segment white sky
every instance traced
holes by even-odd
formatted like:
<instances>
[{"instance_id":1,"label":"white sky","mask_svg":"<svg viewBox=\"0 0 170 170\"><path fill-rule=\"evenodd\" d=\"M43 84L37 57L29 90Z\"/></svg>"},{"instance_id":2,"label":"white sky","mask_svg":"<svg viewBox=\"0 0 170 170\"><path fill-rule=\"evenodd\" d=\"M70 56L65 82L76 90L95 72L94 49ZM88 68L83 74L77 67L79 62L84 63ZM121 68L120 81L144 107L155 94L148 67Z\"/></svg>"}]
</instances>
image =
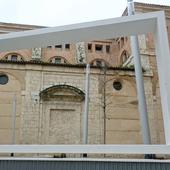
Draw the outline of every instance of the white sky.
<instances>
[{"instance_id":1,"label":"white sky","mask_svg":"<svg viewBox=\"0 0 170 170\"><path fill-rule=\"evenodd\" d=\"M47 26L54 26L70 24L96 20L110 18L119 17L122 13L126 7L127 0L0 0L0 22L16 23L23 24L29 24ZM136 2L152 3L155 4L170 5L170 0L136 0Z\"/></svg>"}]
</instances>

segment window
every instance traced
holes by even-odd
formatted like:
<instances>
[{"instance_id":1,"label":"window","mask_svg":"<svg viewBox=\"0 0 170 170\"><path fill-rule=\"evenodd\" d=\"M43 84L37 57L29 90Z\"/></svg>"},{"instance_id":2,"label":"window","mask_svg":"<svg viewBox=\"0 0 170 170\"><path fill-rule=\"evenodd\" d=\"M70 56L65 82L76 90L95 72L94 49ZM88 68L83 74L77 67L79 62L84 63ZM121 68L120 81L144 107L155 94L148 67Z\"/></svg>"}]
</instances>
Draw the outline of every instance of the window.
<instances>
[{"instance_id":1,"label":"window","mask_svg":"<svg viewBox=\"0 0 170 170\"><path fill-rule=\"evenodd\" d=\"M65 44L65 49L68 50L70 49L70 44Z\"/></svg>"},{"instance_id":2,"label":"window","mask_svg":"<svg viewBox=\"0 0 170 170\"><path fill-rule=\"evenodd\" d=\"M61 58L60 57L56 57L55 60L56 65L57 64L61 64Z\"/></svg>"},{"instance_id":3,"label":"window","mask_svg":"<svg viewBox=\"0 0 170 170\"><path fill-rule=\"evenodd\" d=\"M52 48L52 46L47 46L47 48Z\"/></svg>"},{"instance_id":4,"label":"window","mask_svg":"<svg viewBox=\"0 0 170 170\"><path fill-rule=\"evenodd\" d=\"M102 65L102 61L100 60L96 60L96 66L101 67Z\"/></svg>"},{"instance_id":5,"label":"window","mask_svg":"<svg viewBox=\"0 0 170 170\"><path fill-rule=\"evenodd\" d=\"M60 56L56 56L52 57L49 61L50 63L61 64L67 64L68 63L66 59L64 57Z\"/></svg>"},{"instance_id":6,"label":"window","mask_svg":"<svg viewBox=\"0 0 170 170\"><path fill-rule=\"evenodd\" d=\"M122 63L125 63L127 61L128 57L128 55L126 51L124 51L121 57L122 59Z\"/></svg>"},{"instance_id":7,"label":"window","mask_svg":"<svg viewBox=\"0 0 170 170\"><path fill-rule=\"evenodd\" d=\"M121 40L121 47L125 46L124 45L124 37L122 37Z\"/></svg>"},{"instance_id":8,"label":"window","mask_svg":"<svg viewBox=\"0 0 170 170\"><path fill-rule=\"evenodd\" d=\"M103 46L98 44L96 44L95 47L95 51L100 52L102 52L103 48Z\"/></svg>"},{"instance_id":9,"label":"window","mask_svg":"<svg viewBox=\"0 0 170 170\"><path fill-rule=\"evenodd\" d=\"M15 61L13 62L18 61L24 61L23 55L22 57L20 54L16 53L10 53L6 55L6 57L5 55L3 59L10 61Z\"/></svg>"},{"instance_id":10,"label":"window","mask_svg":"<svg viewBox=\"0 0 170 170\"><path fill-rule=\"evenodd\" d=\"M113 88L118 91L122 89L122 83L119 81L117 80L113 82Z\"/></svg>"},{"instance_id":11,"label":"window","mask_svg":"<svg viewBox=\"0 0 170 170\"><path fill-rule=\"evenodd\" d=\"M55 45L55 48L62 49L62 45Z\"/></svg>"},{"instance_id":12,"label":"window","mask_svg":"<svg viewBox=\"0 0 170 170\"><path fill-rule=\"evenodd\" d=\"M97 59L93 60L90 64L91 64L91 66L103 67L107 66L105 67L109 67L105 60L101 59Z\"/></svg>"},{"instance_id":13,"label":"window","mask_svg":"<svg viewBox=\"0 0 170 170\"><path fill-rule=\"evenodd\" d=\"M0 76L0 85L4 85L8 83L8 76L4 74L3 74L1 75Z\"/></svg>"},{"instance_id":14,"label":"window","mask_svg":"<svg viewBox=\"0 0 170 170\"><path fill-rule=\"evenodd\" d=\"M121 48L120 45L120 41L118 41L118 48L120 49Z\"/></svg>"},{"instance_id":15,"label":"window","mask_svg":"<svg viewBox=\"0 0 170 170\"><path fill-rule=\"evenodd\" d=\"M88 44L88 50L91 51L92 51L92 44Z\"/></svg>"},{"instance_id":16,"label":"window","mask_svg":"<svg viewBox=\"0 0 170 170\"><path fill-rule=\"evenodd\" d=\"M14 54L12 55L11 56L11 61L17 61L18 56Z\"/></svg>"},{"instance_id":17,"label":"window","mask_svg":"<svg viewBox=\"0 0 170 170\"><path fill-rule=\"evenodd\" d=\"M126 57L125 53L122 57L122 63L125 63L127 59L127 55Z\"/></svg>"},{"instance_id":18,"label":"window","mask_svg":"<svg viewBox=\"0 0 170 170\"><path fill-rule=\"evenodd\" d=\"M110 53L110 46L108 45L106 45L106 53Z\"/></svg>"}]
</instances>

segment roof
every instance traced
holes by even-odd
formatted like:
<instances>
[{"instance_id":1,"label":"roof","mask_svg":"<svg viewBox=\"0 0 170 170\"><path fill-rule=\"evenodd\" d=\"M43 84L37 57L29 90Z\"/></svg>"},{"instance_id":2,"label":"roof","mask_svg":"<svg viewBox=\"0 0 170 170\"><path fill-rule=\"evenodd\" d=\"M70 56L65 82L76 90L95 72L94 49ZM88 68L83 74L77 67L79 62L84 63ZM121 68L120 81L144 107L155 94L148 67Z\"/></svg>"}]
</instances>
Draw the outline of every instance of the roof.
<instances>
[{"instance_id":1,"label":"roof","mask_svg":"<svg viewBox=\"0 0 170 170\"><path fill-rule=\"evenodd\" d=\"M25 65L29 64L38 65L46 66L50 66L57 67L55 66L65 67L80 68L85 68L86 66L86 64L62 64L50 63L36 60L26 61L16 61L4 60L0 60L0 64L14 64ZM106 69L111 70L115 70L130 71L134 71L134 68L125 67L117 66L115 67L109 67ZM96 66L91 66L91 68L101 69L100 68L102 67Z\"/></svg>"},{"instance_id":2,"label":"roof","mask_svg":"<svg viewBox=\"0 0 170 170\"><path fill-rule=\"evenodd\" d=\"M12 23L4 22L0 22L0 26L7 26L16 28L19 27L23 28L27 29L25 28L29 29L33 29L34 27L34 29L39 28L46 28L46 26L33 25L27 24L22 24Z\"/></svg>"},{"instance_id":3,"label":"roof","mask_svg":"<svg viewBox=\"0 0 170 170\"><path fill-rule=\"evenodd\" d=\"M147 3L134 2L135 5L150 6L151 7L155 6L156 7L161 7L162 9L162 7L166 8L170 8L170 6L166 5L155 4Z\"/></svg>"},{"instance_id":4,"label":"roof","mask_svg":"<svg viewBox=\"0 0 170 170\"><path fill-rule=\"evenodd\" d=\"M154 11L155 11L154 8L159 8L159 10L170 10L170 6L166 5L155 4L147 3L134 2L135 7L144 6L142 7L152 8L153 10ZM127 6L122 15L123 16L127 15L127 14Z\"/></svg>"}]
</instances>

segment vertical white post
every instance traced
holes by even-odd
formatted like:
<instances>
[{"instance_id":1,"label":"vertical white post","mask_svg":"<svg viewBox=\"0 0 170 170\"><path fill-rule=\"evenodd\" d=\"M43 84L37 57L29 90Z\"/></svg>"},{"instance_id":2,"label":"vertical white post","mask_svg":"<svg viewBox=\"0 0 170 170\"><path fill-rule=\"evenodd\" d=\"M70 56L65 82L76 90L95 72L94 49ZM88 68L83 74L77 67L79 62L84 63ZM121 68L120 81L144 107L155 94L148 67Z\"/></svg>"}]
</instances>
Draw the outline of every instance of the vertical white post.
<instances>
[{"instance_id":1,"label":"vertical white post","mask_svg":"<svg viewBox=\"0 0 170 170\"><path fill-rule=\"evenodd\" d=\"M87 144L88 142L88 121L89 105L89 93L90 77L90 66L88 63L86 66L86 75L85 90L85 105L84 109L83 124L83 144Z\"/></svg>"},{"instance_id":2,"label":"vertical white post","mask_svg":"<svg viewBox=\"0 0 170 170\"><path fill-rule=\"evenodd\" d=\"M150 134L148 119L147 108L145 94L144 88L144 84L142 70L140 55L139 47L138 38L137 36L131 36L131 41L132 53L134 57L135 75L136 79L137 91L138 100L139 104L138 106L140 114L140 119L141 123L142 133L143 143L145 144L149 144L151 143ZM133 0L128 0L128 15L134 15L135 10L134 9L134 5Z\"/></svg>"},{"instance_id":3,"label":"vertical white post","mask_svg":"<svg viewBox=\"0 0 170 170\"><path fill-rule=\"evenodd\" d=\"M11 121L12 125L12 144L15 144L16 140L16 134L15 136L16 126L16 94L14 94L13 99L13 104L12 117L12 123Z\"/></svg>"},{"instance_id":4,"label":"vertical white post","mask_svg":"<svg viewBox=\"0 0 170 170\"><path fill-rule=\"evenodd\" d=\"M163 115L164 127L166 144L169 145L170 145L170 73L170 55L168 39L166 23L164 12L162 12L158 18L156 31L155 32L155 40L156 52L157 64L159 79L160 88L161 102Z\"/></svg>"}]
</instances>

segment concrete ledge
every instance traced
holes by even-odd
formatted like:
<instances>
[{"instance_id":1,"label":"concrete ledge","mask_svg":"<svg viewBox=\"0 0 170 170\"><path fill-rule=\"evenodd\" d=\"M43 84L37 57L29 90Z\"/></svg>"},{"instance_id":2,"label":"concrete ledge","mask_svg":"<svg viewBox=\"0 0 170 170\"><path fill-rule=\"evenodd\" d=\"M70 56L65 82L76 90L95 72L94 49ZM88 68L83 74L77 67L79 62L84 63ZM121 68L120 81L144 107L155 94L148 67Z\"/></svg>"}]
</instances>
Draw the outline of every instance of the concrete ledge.
<instances>
[{"instance_id":1,"label":"concrete ledge","mask_svg":"<svg viewBox=\"0 0 170 170\"><path fill-rule=\"evenodd\" d=\"M0 145L0 153L75 153L102 154L170 154L170 145Z\"/></svg>"}]
</instances>

